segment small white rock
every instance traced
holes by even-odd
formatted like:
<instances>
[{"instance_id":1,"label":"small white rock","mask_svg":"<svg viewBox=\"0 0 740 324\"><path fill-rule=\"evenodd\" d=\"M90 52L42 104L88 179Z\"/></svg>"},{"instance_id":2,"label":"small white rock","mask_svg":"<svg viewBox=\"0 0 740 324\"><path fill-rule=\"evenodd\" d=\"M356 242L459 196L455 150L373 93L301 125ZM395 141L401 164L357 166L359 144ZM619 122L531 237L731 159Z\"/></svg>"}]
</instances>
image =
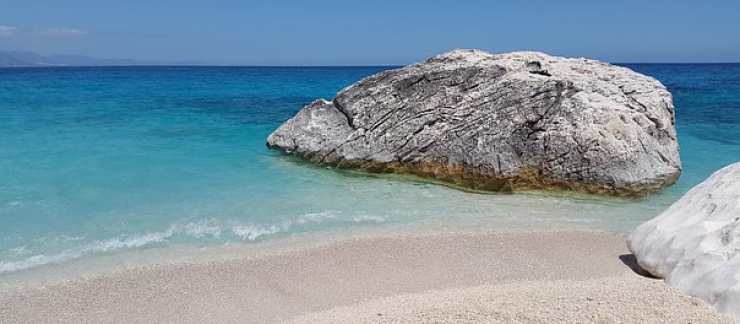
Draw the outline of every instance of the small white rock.
<instances>
[{"instance_id":1,"label":"small white rock","mask_svg":"<svg viewBox=\"0 0 740 324\"><path fill-rule=\"evenodd\" d=\"M709 178L691 190L664 212L655 218L643 224L630 234L627 241L629 248L635 255L641 267L657 277L665 278L667 283L685 293L705 300L721 312L740 319L740 260L737 256L740 251L740 163L735 163L716 172Z\"/></svg>"}]
</instances>

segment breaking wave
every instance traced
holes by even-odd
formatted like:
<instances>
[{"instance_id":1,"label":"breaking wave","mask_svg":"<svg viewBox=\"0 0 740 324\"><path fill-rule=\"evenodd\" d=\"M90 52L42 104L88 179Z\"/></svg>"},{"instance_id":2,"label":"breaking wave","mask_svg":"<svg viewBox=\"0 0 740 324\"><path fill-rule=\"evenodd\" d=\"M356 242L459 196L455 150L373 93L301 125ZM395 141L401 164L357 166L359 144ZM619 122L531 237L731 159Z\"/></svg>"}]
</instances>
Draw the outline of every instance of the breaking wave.
<instances>
[{"instance_id":1,"label":"breaking wave","mask_svg":"<svg viewBox=\"0 0 740 324\"><path fill-rule=\"evenodd\" d=\"M213 238L217 239L225 236L229 236L241 241L255 241L261 238L276 234L289 232L293 227L315 223L319 223L329 220L336 219L342 222L334 212L322 212L305 214L293 219L287 219L280 222L269 224L247 223L235 221L227 221L207 220L182 224L172 224L166 230L141 234L123 235L70 248L57 253L47 254L37 254L21 260L13 261L0 261L0 274L15 272L49 264L54 264L76 259L91 255L169 243L176 238L185 238L194 239ZM356 223L375 222L381 222L385 219L379 216L363 215L343 221ZM27 247L16 247L8 250L18 255L20 251L28 251Z\"/></svg>"}]
</instances>

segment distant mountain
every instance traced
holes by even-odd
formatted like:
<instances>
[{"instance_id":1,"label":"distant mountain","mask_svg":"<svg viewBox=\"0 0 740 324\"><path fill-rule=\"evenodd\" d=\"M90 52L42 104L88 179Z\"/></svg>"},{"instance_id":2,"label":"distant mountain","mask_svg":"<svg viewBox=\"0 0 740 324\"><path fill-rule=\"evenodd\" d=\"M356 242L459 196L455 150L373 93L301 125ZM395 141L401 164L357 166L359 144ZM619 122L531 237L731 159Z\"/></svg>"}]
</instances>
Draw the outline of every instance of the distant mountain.
<instances>
[{"instance_id":1,"label":"distant mountain","mask_svg":"<svg viewBox=\"0 0 740 324\"><path fill-rule=\"evenodd\" d=\"M129 59L100 59L77 55L42 55L37 53L26 51L0 51L0 67L44 67L67 66L124 66L147 65L205 65L204 63L195 61L177 61L167 62L141 61Z\"/></svg>"}]
</instances>

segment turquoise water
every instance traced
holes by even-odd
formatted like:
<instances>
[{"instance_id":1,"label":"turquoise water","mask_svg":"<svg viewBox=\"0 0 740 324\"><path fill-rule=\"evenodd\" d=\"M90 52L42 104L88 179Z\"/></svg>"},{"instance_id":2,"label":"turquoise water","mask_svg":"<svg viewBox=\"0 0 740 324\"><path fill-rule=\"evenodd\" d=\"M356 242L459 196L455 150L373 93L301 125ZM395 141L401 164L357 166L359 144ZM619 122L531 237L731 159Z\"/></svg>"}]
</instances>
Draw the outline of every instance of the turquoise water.
<instances>
[{"instance_id":1,"label":"turquoise water","mask_svg":"<svg viewBox=\"0 0 740 324\"><path fill-rule=\"evenodd\" d=\"M740 159L740 65L628 65L634 69L662 80L674 94L684 173L677 186L645 199L629 200L583 196L503 195L469 193L407 177L377 176L311 166L265 148L265 138L277 126L314 98L331 98L335 92L365 76L382 71L383 67L335 68L164 67L0 69L0 275L96 256L178 245L217 246L231 242L257 242L304 233L341 231L345 229L457 224L485 224L494 230L520 226L561 226L623 232L656 215L686 191L720 167Z\"/></svg>"}]
</instances>

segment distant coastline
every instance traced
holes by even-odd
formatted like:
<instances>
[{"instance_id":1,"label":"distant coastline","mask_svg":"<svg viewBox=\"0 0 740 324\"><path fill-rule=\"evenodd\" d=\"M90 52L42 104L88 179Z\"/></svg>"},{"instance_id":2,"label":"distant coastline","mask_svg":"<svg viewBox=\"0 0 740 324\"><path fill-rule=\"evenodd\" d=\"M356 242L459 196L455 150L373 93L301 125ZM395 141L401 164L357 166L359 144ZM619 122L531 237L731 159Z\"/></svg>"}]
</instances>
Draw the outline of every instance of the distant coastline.
<instances>
[{"instance_id":1,"label":"distant coastline","mask_svg":"<svg viewBox=\"0 0 740 324\"><path fill-rule=\"evenodd\" d=\"M18 68L37 67L41 68L50 67L75 67L98 66L202 66L207 64L202 62L196 61L143 61L131 59L102 59L79 55L44 55L28 51L0 51L0 68Z\"/></svg>"}]
</instances>

